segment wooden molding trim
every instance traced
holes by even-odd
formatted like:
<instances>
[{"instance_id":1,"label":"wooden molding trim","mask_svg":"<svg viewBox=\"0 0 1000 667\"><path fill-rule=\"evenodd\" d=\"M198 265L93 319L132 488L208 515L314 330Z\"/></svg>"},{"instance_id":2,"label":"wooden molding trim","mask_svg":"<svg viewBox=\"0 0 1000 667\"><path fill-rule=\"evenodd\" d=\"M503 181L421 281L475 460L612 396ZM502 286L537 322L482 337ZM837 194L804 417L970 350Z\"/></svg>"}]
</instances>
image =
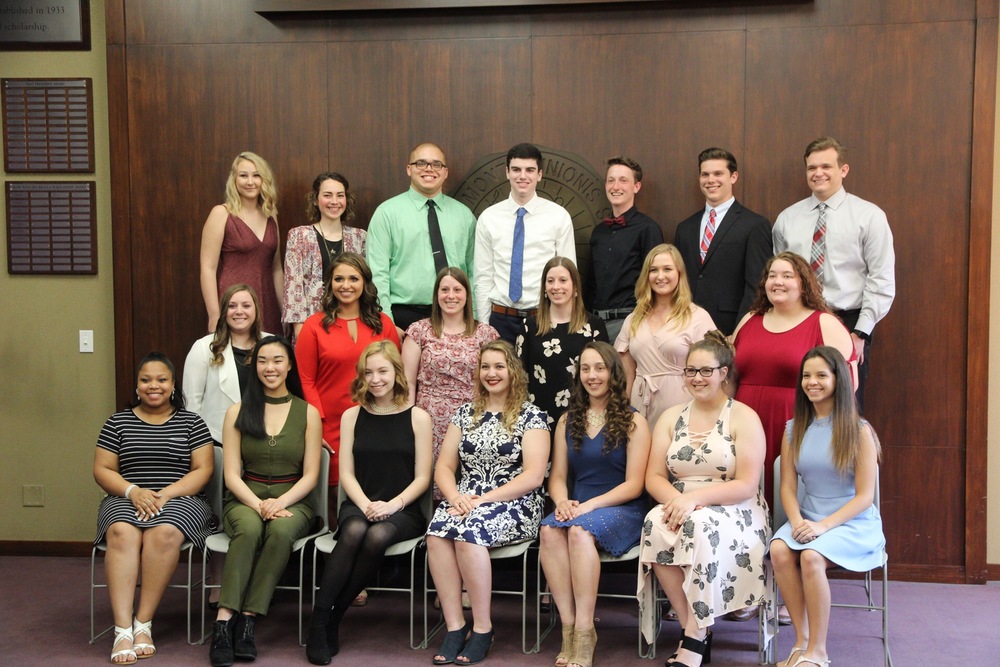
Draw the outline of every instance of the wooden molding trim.
<instances>
[{"instance_id":1,"label":"wooden molding trim","mask_svg":"<svg viewBox=\"0 0 1000 667\"><path fill-rule=\"evenodd\" d=\"M992 581L1000 581L1000 564L987 564L987 580Z\"/></svg>"},{"instance_id":2,"label":"wooden molding trim","mask_svg":"<svg viewBox=\"0 0 1000 667\"><path fill-rule=\"evenodd\" d=\"M92 542L42 541L27 541L1 540L0 545L0 556L57 557L89 557L92 547Z\"/></svg>"}]
</instances>

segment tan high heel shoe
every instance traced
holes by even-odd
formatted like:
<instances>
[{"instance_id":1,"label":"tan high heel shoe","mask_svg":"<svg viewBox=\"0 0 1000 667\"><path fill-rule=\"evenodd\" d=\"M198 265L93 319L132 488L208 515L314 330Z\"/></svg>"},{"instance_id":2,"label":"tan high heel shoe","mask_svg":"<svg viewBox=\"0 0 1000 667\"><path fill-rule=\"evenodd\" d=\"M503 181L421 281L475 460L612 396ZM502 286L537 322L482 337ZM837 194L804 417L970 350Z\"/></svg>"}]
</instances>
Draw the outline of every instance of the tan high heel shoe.
<instances>
[{"instance_id":1,"label":"tan high heel shoe","mask_svg":"<svg viewBox=\"0 0 1000 667\"><path fill-rule=\"evenodd\" d=\"M597 639L596 629L592 627L590 629L584 630L575 630L573 642L573 655L568 664L572 666L575 665L579 667L592 667L593 661L593 656Z\"/></svg>"},{"instance_id":2,"label":"tan high heel shoe","mask_svg":"<svg viewBox=\"0 0 1000 667\"><path fill-rule=\"evenodd\" d=\"M564 623L562 626L562 643L560 651L555 658L554 665L557 667L566 667L574 652L574 644L575 630L572 625Z\"/></svg>"}]
</instances>

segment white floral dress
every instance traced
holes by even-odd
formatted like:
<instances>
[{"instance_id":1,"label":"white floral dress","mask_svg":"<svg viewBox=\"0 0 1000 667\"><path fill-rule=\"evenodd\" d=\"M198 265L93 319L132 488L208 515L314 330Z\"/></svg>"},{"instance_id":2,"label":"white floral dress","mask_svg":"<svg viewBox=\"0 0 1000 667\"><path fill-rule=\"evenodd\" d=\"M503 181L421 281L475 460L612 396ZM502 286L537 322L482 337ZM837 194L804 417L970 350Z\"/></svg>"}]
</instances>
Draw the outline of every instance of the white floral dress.
<instances>
[{"instance_id":1,"label":"white floral dress","mask_svg":"<svg viewBox=\"0 0 1000 667\"><path fill-rule=\"evenodd\" d=\"M501 413L486 412L477 422L473 423L473 407L471 403L464 404L457 411L452 421L463 433L459 448L458 491L463 494L482 495L507 483L523 471L522 436L529 430L549 430L544 413L531 403L524 402L511 433L501 423ZM450 515L447 510L452 506L446 501L442 502L435 512L427 531L427 535L468 542L487 547L499 546L536 538L542 514L543 504L540 487L512 501L489 502L481 504L464 517Z\"/></svg>"},{"instance_id":2,"label":"white floral dress","mask_svg":"<svg viewBox=\"0 0 1000 667\"><path fill-rule=\"evenodd\" d=\"M603 320L594 315L588 314L588 321L580 331L568 332L568 323L558 324L543 336L537 336L538 326L535 318L526 318L524 331L516 337L516 348L528 377L530 401L546 412L549 424L554 425L568 406L570 390L576 363L585 345L592 340L608 341L608 335Z\"/></svg>"},{"instance_id":3,"label":"white floral dress","mask_svg":"<svg viewBox=\"0 0 1000 667\"><path fill-rule=\"evenodd\" d=\"M732 611L759 604L766 593L764 559L771 533L770 514L759 490L756 497L734 505L716 505L703 507L691 513L679 532L671 531L662 520L663 505L657 505L647 515L643 525L640 556L638 593L643 633L650 642L655 640L652 564L680 566L684 573L684 591L700 628L713 625L714 618ZM674 438L667 452L667 465L675 488L683 493L734 479L736 471L736 450L730 434L729 421L733 402L731 398L724 406L714 428L706 433L689 432L688 420L691 402L681 412L674 427Z\"/></svg>"}]
</instances>

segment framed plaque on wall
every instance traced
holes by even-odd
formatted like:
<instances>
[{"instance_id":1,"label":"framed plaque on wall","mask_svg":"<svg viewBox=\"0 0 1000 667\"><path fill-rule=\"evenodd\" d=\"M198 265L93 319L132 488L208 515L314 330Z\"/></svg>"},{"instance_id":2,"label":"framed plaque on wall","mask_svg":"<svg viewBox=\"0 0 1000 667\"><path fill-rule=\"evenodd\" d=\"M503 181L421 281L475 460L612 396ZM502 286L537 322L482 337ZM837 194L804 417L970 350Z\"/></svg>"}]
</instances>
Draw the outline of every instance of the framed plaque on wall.
<instances>
[{"instance_id":1,"label":"framed plaque on wall","mask_svg":"<svg viewBox=\"0 0 1000 667\"><path fill-rule=\"evenodd\" d=\"M92 275L97 273L97 251L95 183L91 181L33 182L8 182L6 186L8 273L14 275L78 274Z\"/></svg>"},{"instance_id":2,"label":"framed plaque on wall","mask_svg":"<svg viewBox=\"0 0 1000 667\"><path fill-rule=\"evenodd\" d=\"M4 79L0 80L3 108L4 162L5 170L12 173L94 173L93 125L93 101L92 80L88 78L72 79Z\"/></svg>"},{"instance_id":3,"label":"framed plaque on wall","mask_svg":"<svg viewBox=\"0 0 1000 667\"><path fill-rule=\"evenodd\" d=\"M89 0L4 0L0 5L0 51L82 50L86 51L91 49Z\"/></svg>"}]
</instances>

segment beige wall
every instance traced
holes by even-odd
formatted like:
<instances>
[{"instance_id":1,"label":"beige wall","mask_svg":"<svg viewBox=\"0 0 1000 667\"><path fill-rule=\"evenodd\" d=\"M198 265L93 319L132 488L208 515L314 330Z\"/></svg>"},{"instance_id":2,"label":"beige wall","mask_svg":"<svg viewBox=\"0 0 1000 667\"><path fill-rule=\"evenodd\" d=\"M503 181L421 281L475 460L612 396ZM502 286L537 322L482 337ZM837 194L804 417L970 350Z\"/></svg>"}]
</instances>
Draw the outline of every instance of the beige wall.
<instances>
[{"instance_id":1,"label":"beige wall","mask_svg":"<svg viewBox=\"0 0 1000 667\"><path fill-rule=\"evenodd\" d=\"M98 276L9 276L5 267L0 272L0 447L0 540L84 541L94 539L96 510L101 494L91 475L95 439L102 423L114 409L113 298L111 243L109 153L104 0L91 0L91 52L0 52L0 71L4 77L91 77L94 85L95 173L80 175L0 175L2 182L40 180L96 180L98 227ZM44 486L44 507L22 507L22 488L26 484ZM78 330L94 330L95 353L78 353ZM0 258L6 263L6 232L0 235ZM0 195L0 219L6 220L5 198Z\"/></svg>"}]
</instances>

